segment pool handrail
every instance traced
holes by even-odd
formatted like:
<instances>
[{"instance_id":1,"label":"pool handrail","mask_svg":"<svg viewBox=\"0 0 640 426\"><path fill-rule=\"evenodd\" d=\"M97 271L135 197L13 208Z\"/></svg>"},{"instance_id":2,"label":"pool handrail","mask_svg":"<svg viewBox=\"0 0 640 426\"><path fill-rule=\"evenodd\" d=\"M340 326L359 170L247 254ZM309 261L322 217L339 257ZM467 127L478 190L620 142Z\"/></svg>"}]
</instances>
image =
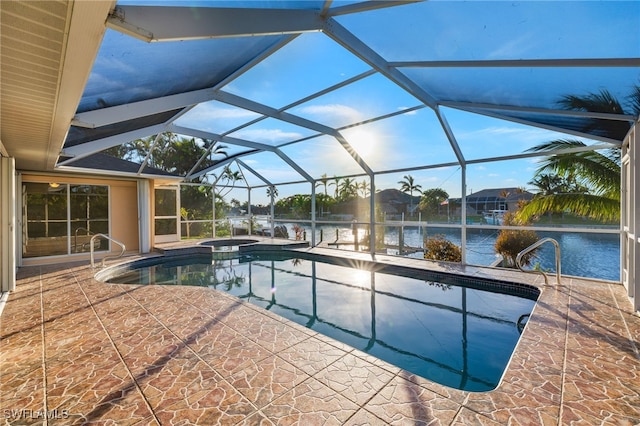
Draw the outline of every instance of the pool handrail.
<instances>
[{"instance_id":1,"label":"pool handrail","mask_svg":"<svg viewBox=\"0 0 640 426\"><path fill-rule=\"evenodd\" d=\"M91 267L95 269L94 254L94 240L99 237L104 238L115 243L121 247L121 252L115 256L111 256L108 254L102 258L101 267L104 267L105 260L108 258L112 258L113 259L121 257L125 253L126 249L124 244L117 240L105 234L99 233L93 235L90 241L90 255Z\"/></svg>"},{"instance_id":2,"label":"pool handrail","mask_svg":"<svg viewBox=\"0 0 640 426\"><path fill-rule=\"evenodd\" d=\"M554 245L555 249L556 276L557 284L561 284L561 263L560 256L561 252L559 243L553 238L546 237L546 238L541 239L519 252L517 256L515 261L517 268L523 272L530 273L540 273L543 275L546 285L548 285L548 276L544 271L540 270L526 270L522 268L521 261L523 256L529 252L537 248L546 242L550 242Z\"/></svg>"}]
</instances>

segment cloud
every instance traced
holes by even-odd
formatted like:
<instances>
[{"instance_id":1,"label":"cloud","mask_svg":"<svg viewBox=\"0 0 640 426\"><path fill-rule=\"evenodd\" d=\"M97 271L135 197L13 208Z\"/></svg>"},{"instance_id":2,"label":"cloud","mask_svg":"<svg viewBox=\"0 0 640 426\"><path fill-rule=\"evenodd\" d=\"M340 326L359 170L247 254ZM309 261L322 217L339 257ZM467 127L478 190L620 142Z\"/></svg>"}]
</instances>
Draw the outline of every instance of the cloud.
<instances>
[{"instance_id":1,"label":"cloud","mask_svg":"<svg viewBox=\"0 0 640 426\"><path fill-rule=\"evenodd\" d=\"M240 123L252 120L253 119L259 117L259 114L238 108L223 107L215 102L213 103L204 103L197 106L176 121L177 125L188 127L192 127L197 129L219 133L226 131Z\"/></svg>"},{"instance_id":2,"label":"cloud","mask_svg":"<svg viewBox=\"0 0 640 426\"><path fill-rule=\"evenodd\" d=\"M238 108L221 107L220 105L208 103L204 103L199 105L189 112L186 116L199 116L203 118L228 119L246 118L249 119L254 118L259 116L259 114L246 110Z\"/></svg>"},{"instance_id":3,"label":"cloud","mask_svg":"<svg viewBox=\"0 0 640 426\"><path fill-rule=\"evenodd\" d=\"M289 141L302 138L303 135L296 132L287 132L280 129L244 129L233 133L232 136L247 140L271 144L275 144Z\"/></svg>"},{"instance_id":4,"label":"cloud","mask_svg":"<svg viewBox=\"0 0 640 426\"><path fill-rule=\"evenodd\" d=\"M337 104L327 104L325 105L312 105L300 108L300 112L303 114L307 114L321 121L329 120L338 118L342 121L350 123L360 122L363 118L362 114L356 109L345 105Z\"/></svg>"},{"instance_id":5,"label":"cloud","mask_svg":"<svg viewBox=\"0 0 640 426\"><path fill-rule=\"evenodd\" d=\"M298 181L303 179L296 171L290 168L255 168L255 170L270 181L274 183Z\"/></svg>"},{"instance_id":6,"label":"cloud","mask_svg":"<svg viewBox=\"0 0 640 426\"><path fill-rule=\"evenodd\" d=\"M524 128L501 126L490 126L474 131L461 133L461 137L475 138L488 136L493 137L498 136L503 137L507 136L516 137L521 140L535 140L535 141L549 138L549 131L541 129L531 128Z\"/></svg>"}]
</instances>

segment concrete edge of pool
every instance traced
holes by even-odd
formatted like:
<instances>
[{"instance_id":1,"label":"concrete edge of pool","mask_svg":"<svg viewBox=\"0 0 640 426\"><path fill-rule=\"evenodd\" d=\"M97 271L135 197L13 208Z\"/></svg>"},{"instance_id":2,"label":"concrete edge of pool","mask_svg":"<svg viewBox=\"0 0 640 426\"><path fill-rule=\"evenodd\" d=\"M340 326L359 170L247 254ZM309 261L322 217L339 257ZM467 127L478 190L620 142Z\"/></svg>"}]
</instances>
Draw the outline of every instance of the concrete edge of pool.
<instances>
[{"instance_id":1,"label":"concrete edge of pool","mask_svg":"<svg viewBox=\"0 0 640 426\"><path fill-rule=\"evenodd\" d=\"M320 422L326 424L570 424L639 424L640 362L637 344L640 339L640 319L632 310L620 284L564 277L561 285L544 285L541 276L504 270L437 264L433 268L457 273L536 285L542 292L499 386L493 391L480 393L457 391L402 372L350 348L231 297L207 297L211 289L177 288L170 292L156 286L131 288L94 281L94 271L84 263L22 268L17 291L11 294L2 315L0 406L11 409L68 409L69 420L59 419L55 424L71 424L81 420L107 422L126 421L131 424L264 424ZM357 262L371 256L316 247L297 250L337 256ZM376 262L424 265L424 261L376 255ZM219 328L234 331L243 326L244 338L216 334ZM212 363L214 347L227 361L224 365ZM240 356L244 345L257 352ZM202 304L216 315L205 316Z\"/></svg>"}]
</instances>

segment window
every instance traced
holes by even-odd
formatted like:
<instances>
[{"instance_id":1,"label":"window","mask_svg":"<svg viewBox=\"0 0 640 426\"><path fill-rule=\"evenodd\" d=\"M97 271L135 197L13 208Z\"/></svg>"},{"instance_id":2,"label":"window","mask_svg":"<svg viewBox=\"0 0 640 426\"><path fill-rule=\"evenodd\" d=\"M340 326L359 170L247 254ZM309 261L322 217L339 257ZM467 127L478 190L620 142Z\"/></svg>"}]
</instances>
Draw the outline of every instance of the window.
<instances>
[{"instance_id":1,"label":"window","mask_svg":"<svg viewBox=\"0 0 640 426\"><path fill-rule=\"evenodd\" d=\"M107 186L93 185L80 185L57 183L24 183L23 188L23 257L37 257L89 252L92 234L109 233L109 192ZM108 240L100 239L94 242L94 250L109 250Z\"/></svg>"},{"instance_id":2,"label":"window","mask_svg":"<svg viewBox=\"0 0 640 426\"><path fill-rule=\"evenodd\" d=\"M177 188L171 188L167 189L155 188L155 213L154 228L156 236L167 237L166 242L177 238L178 231ZM165 242L165 238L155 239L159 242Z\"/></svg>"}]
</instances>

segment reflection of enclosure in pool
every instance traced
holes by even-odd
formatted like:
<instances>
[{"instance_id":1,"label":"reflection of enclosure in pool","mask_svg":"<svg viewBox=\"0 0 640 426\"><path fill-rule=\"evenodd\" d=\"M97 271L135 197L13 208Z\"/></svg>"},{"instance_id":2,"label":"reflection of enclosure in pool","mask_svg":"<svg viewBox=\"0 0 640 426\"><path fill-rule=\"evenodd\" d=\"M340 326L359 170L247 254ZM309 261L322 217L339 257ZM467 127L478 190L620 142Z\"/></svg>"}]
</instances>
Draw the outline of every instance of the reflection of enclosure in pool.
<instances>
[{"instance_id":1,"label":"reflection of enclosure in pool","mask_svg":"<svg viewBox=\"0 0 640 426\"><path fill-rule=\"evenodd\" d=\"M206 286L227 292L256 305L385 360L418 375L448 386L475 391L491 390L498 384L522 330L523 320L531 312L538 294L536 289L508 284L431 274L424 271L417 271L409 277L329 264L310 259L293 258L280 254L265 256L232 256L222 260L204 256L168 259L145 267L126 270L108 281L115 283L176 284Z\"/></svg>"}]
</instances>

